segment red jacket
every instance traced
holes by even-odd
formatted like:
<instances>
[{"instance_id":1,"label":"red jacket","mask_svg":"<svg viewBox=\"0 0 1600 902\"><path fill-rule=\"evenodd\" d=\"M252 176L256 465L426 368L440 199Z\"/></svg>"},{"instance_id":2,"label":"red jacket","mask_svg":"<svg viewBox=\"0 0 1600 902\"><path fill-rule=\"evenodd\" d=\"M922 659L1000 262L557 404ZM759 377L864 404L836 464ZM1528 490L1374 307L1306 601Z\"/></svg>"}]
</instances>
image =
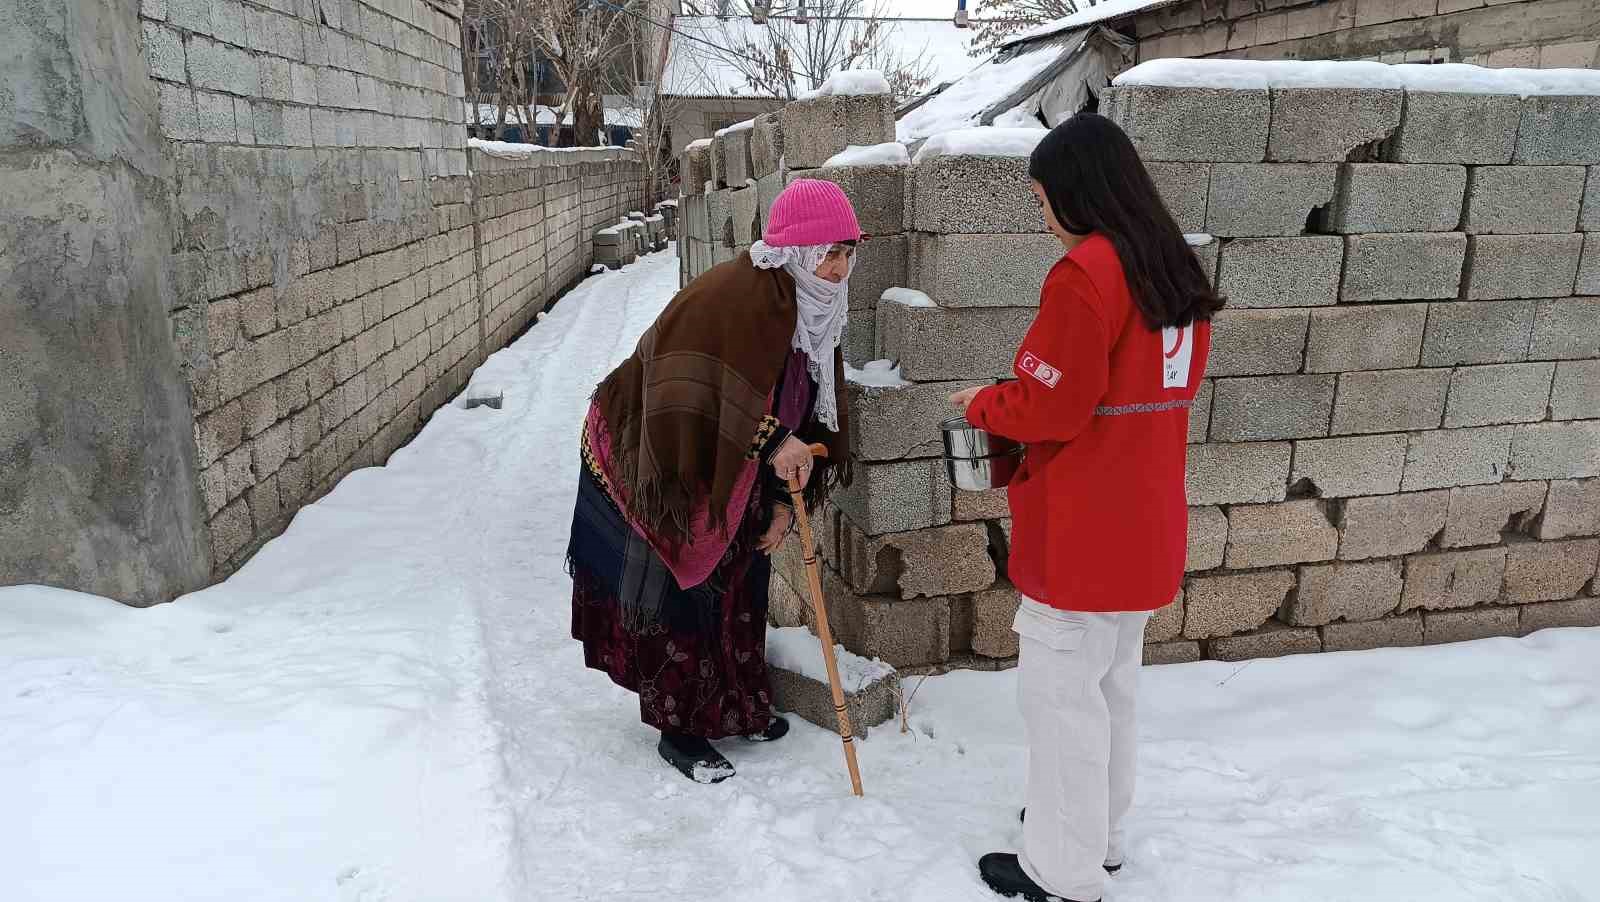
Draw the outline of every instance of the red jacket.
<instances>
[{"instance_id":1,"label":"red jacket","mask_svg":"<svg viewBox=\"0 0 1600 902\"><path fill-rule=\"evenodd\" d=\"M1210 341L1209 321L1181 329L1150 330L1134 304L1119 260L1110 240L1095 234L1055 265L1042 287L1040 311L1016 356L1016 380L981 391L967 411L974 426L1027 444L1026 461L1008 489L1014 527L1008 576L1022 594L1060 609L1091 612L1149 611L1172 602L1183 577L1187 539L1185 460L1188 414L1206 365Z\"/></svg>"}]
</instances>

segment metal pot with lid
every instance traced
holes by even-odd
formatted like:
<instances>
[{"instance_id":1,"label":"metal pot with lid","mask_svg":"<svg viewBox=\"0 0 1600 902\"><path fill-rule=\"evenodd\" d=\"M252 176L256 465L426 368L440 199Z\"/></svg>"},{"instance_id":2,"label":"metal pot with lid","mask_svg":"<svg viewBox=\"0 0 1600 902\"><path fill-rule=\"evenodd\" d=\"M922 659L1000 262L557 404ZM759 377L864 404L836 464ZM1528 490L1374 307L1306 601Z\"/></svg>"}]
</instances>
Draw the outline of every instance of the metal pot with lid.
<instances>
[{"instance_id":1,"label":"metal pot with lid","mask_svg":"<svg viewBox=\"0 0 1600 902\"><path fill-rule=\"evenodd\" d=\"M973 426L963 417L956 417L941 423L946 468L951 482L959 489L967 491L986 491L1007 486L1020 468L1026 449L1021 443L992 434Z\"/></svg>"}]
</instances>

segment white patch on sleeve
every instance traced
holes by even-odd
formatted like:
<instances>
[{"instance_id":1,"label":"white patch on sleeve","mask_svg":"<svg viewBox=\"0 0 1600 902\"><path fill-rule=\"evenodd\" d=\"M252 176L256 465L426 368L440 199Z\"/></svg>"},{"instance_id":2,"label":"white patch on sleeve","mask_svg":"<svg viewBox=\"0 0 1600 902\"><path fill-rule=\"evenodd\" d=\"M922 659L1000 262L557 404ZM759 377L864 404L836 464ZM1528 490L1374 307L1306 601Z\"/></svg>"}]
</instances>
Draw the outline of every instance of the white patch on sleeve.
<instances>
[{"instance_id":1,"label":"white patch on sleeve","mask_svg":"<svg viewBox=\"0 0 1600 902\"><path fill-rule=\"evenodd\" d=\"M1030 352L1024 352L1018 367L1025 373L1035 378L1049 388L1054 389L1059 384L1062 374L1059 369L1045 362Z\"/></svg>"},{"instance_id":2,"label":"white patch on sleeve","mask_svg":"<svg viewBox=\"0 0 1600 902\"><path fill-rule=\"evenodd\" d=\"M1194 327L1192 324L1181 328L1167 327L1162 330L1162 388L1184 388L1188 386L1191 367L1194 338Z\"/></svg>"}]
</instances>

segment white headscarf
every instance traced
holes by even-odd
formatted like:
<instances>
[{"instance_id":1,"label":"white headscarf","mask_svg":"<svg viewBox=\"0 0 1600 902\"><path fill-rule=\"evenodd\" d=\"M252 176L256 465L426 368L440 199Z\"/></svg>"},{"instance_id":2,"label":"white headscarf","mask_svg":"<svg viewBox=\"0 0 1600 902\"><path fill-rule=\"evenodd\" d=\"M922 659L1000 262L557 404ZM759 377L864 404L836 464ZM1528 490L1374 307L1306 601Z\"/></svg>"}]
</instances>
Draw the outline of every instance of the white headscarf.
<instances>
[{"instance_id":1,"label":"white headscarf","mask_svg":"<svg viewBox=\"0 0 1600 902\"><path fill-rule=\"evenodd\" d=\"M758 269L782 269L793 277L796 285L797 321L792 347L806 353L809 373L818 386L816 414L819 421L835 433L839 430L833 352L839 347L848 319L848 271L845 279L838 283L831 282L816 275L816 269L823 263L833 244L821 245L774 247L757 240L750 250L752 261ZM854 255L850 258L850 271L854 271Z\"/></svg>"}]
</instances>

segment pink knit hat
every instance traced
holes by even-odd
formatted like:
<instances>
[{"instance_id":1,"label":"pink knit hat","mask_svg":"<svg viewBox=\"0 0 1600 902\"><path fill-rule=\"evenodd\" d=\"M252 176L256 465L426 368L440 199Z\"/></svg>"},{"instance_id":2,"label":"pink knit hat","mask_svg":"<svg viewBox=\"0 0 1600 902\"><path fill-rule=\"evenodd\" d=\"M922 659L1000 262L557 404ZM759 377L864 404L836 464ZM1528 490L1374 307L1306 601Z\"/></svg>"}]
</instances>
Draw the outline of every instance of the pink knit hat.
<instances>
[{"instance_id":1,"label":"pink knit hat","mask_svg":"<svg viewBox=\"0 0 1600 902\"><path fill-rule=\"evenodd\" d=\"M801 178L793 182L778 195L773 204L764 229L763 242L772 247L827 245L847 241L857 241L863 236L856 215L848 198L839 186L831 182Z\"/></svg>"}]
</instances>

